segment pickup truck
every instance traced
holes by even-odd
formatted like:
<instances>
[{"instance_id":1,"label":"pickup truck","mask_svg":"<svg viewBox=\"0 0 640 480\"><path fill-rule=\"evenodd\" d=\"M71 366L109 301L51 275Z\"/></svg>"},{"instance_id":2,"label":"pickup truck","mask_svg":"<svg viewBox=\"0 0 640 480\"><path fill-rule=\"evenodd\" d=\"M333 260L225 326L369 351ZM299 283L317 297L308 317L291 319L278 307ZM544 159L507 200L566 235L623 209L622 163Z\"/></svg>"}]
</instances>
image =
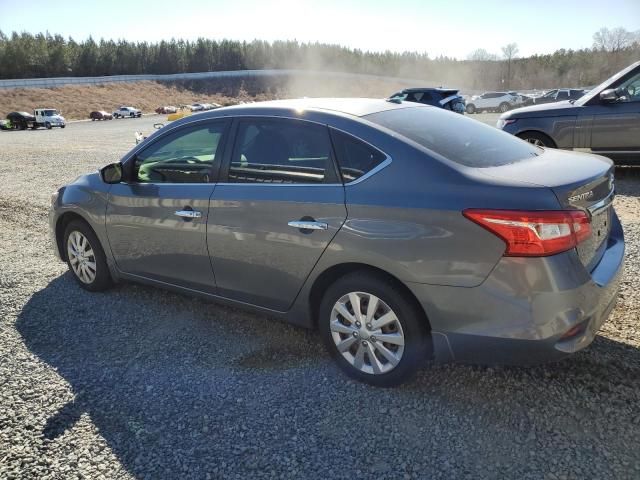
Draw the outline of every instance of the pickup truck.
<instances>
[{"instance_id":1,"label":"pickup truck","mask_svg":"<svg viewBox=\"0 0 640 480\"><path fill-rule=\"evenodd\" d=\"M142 113L141 110L137 109L133 107L122 106L117 110L113 112L113 117L117 119L118 118L124 118L126 117L137 118L141 117Z\"/></svg>"}]
</instances>

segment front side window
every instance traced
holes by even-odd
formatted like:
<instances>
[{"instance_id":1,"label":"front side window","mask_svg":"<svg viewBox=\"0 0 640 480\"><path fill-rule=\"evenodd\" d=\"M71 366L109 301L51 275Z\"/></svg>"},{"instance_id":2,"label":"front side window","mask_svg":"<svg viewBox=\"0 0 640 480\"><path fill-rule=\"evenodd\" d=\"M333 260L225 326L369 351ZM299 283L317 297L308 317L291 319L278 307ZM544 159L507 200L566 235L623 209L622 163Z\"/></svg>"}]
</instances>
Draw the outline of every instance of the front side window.
<instances>
[{"instance_id":1,"label":"front side window","mask_svg":"<svg viewBox=\"0 0 640 480\"><path fill-rule=\"evenodd\" d=\"M183 128L160 139L136 155L134 169L135 173L134 178L141 183L209 183L212 168L217 160L216 155L224 129L224 123L216 122L203 125Z\"/></svg>"},{"instance_id":2,"label":"front side window","mask_svg":"<svg viewBox=\"0 0 640 480\"><path fill-rule=\"evenodd\" d=\"M619 95L620 100L624 102L640 102L640 73L639 73L623 83L618 89Z\"/></svg>"},{"instance_id":3,"label":"front side window","mask_svg":"<svg viewBox=\"0 0 640 480\"><path fill-rule=\"evenodd\" d=\"M332 129L331 134L335 149L340 172L343 182L348 183L357 179L374 169L386 159L386 155L370 146L362 141L355 138L350 135Z\"/></svg>"},{"instance_id":4,"label":"front side window","mask_svg":"<svg viewBox=\"0 0 640 480\"><path fill-rule=\"evenodd\" d=\"M236 183L314 184L320 184L334 180L333 167L331 155L331 145L326 127L302 121L278 119L257 119L240 121L228 175L228 181Z\"/></svg>"}]
</instances>

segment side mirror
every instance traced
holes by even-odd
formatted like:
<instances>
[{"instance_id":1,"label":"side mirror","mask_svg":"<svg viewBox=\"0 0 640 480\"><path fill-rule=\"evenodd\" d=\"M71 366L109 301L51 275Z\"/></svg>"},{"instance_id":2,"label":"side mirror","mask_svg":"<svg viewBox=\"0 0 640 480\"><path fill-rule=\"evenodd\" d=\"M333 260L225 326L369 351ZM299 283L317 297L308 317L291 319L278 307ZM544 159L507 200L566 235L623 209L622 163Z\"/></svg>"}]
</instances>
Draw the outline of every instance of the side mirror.
<instances>
[{"instance_id":1,"label":"side mirror","mask_svg":"<svg viewBox=\"0 0 640 480\"><path fill-rule=\"evenodd\" d=\"M119 162L110 164L104 167L100 171L100 175L103 181L108 184L116 184L122 182L122 164Z\"/></svg>"},{"instance_id":2,"label":"side mirror","mask_svg":"<svg viewBox=\"0 0 640 480\"><path fill-rule=\"evenodd\" d=\"M606 89L599 94L600 100L604 103L614 103L618 101L618 96L615 89Z\"/></svg>"}]
</instances>

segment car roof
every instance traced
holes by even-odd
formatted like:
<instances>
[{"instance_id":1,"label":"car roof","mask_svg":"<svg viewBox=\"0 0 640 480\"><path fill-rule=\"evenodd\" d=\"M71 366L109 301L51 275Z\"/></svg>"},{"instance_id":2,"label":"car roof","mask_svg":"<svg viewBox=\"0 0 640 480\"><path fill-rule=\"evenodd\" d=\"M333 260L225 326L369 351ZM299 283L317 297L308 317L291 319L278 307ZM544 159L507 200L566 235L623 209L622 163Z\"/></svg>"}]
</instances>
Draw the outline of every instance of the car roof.
<instances>
[{"instance_id":1,"label":"car roof","mask_svg":"<svg viewBox=\"0 0 640 480\"><path fill-rule=\"evenodd\" d=\"M224 111L253 110L285 110L289 111L294 110L315 110L339 112L340 113L360 117L384 111L410 107L406 104L391 102L382 99L360 98L303 98L301 99L279 100L252 103L220 108L214 111L219 113ZM417 104L411 104L412 107Z\"/></svg>"},{"instance_id":2,"label":"car roof","mask_svg":"<svg viewBox=\"0 0 640 480\"><path fill-rule=\"evenodd\" d=\"M460 90L455 88L433 87L413 87L402 90L402 93L416 93L429 91L433 91L445 93L450 92L457 92Z\"/></svg>"}]
</instances>

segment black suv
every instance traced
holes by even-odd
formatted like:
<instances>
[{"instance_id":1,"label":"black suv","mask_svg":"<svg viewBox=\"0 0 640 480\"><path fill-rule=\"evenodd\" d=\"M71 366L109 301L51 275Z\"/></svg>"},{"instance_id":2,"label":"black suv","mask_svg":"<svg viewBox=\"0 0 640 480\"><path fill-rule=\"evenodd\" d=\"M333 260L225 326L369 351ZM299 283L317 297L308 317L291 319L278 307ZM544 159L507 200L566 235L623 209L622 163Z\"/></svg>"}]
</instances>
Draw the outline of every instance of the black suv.
<instances>
[{"instance_id":1,"label":"black suv","mask_svg":"<svg viewBox=\"0 0 640 480\"><path fill-rule=\"evenodd\" d=\"M619 72L577 100L570 100L544 105L536 105L517 109L504 113L497 122L497 127L539 146L597 153L608 157L618 164L640 164L640 60Z\"/></svg>"},{"instance_id":2,"label":"black suv","mask_svg":"<svg viewBox=\"0 0 640 480\"><path fill-rule=\"evenodd\" d=\"M406 101L430 105L454 111L458 113L464 114L465 110L465 99L459 94L459 90L455 89L425 87L420 88L409 88L395 93L388 98L388 100L397 102Z\"/></svg>"}]
</instances>

